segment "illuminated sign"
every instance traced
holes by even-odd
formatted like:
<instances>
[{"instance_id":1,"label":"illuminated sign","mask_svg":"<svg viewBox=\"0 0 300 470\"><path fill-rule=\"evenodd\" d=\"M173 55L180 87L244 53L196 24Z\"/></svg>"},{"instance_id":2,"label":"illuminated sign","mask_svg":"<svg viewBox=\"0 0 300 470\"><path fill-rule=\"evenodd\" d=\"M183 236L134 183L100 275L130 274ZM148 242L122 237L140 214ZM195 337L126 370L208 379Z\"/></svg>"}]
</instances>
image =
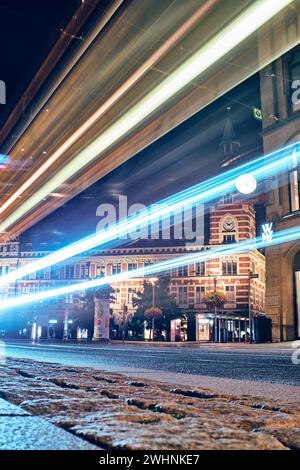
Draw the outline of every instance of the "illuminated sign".
<instances>
[{"instance_id":1,"label":"illuminated sign","mask_svg":"<svg viewBox=\"0 0 300 470\"><path fill-rule=\"evenodd\" d=\"M267 223L262 225L262 238L263 242L267 243L271 243L272 242L273 234L273 223L271 222L272 223Z\"/></svg>"}]
</instances>

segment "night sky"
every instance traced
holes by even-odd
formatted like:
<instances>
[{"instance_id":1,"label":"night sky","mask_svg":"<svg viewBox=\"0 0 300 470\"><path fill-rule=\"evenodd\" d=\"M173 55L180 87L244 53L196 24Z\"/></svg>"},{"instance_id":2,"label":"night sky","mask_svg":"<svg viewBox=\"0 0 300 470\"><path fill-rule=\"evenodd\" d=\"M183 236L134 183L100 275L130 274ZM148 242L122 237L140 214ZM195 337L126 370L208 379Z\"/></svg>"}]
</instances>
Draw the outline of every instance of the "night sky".
<instances>
[{"instance_id":1,"label":"night sky","mask_svg":"<svg viewBox=\"0 0 300 470\"><path fill-rule=\"evenodd\" d=\"M96 215L96 208L103 203L112 203L117 209L118 195L127 195L129 205L135 203L150 204L208 178L220 171L221 152L220 147L227 112L226 108L230 105L232 118L237 136L241 143L241 154L245 154L246 160L262 154L261 123L253 118L252 106L260 107L259 78L257 74L233 90L226 96L218 100L139 153L130 160L74 198L23 234L21 239L24 243L32 243L35 248L51 249L60 247L95 232L99 219Z\"/></svg>"},{"instance_id":2,"label":"night sky","mask_svg":"<svg viewBox=\"0 0 300 470\"><path fill-rule=\"evenodd\" d=\"M6 83L7 95L7 105L0 105L0 126L4 123L15 105L33 78L39 67L59 37L61 28L65 28L73 13L80 4L80 0L0 0L0 79Z\"/></svg>"}]
</instances>

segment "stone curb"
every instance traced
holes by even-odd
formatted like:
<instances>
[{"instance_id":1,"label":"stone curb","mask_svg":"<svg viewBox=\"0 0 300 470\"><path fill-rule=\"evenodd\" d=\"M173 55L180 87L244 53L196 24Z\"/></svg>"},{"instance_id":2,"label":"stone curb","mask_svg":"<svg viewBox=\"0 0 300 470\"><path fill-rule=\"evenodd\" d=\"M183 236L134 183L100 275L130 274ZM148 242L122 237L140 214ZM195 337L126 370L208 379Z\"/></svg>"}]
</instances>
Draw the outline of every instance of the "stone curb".
<instances>
[{"instance_id":1,"label":"stone curb","mask_svg":"<svg viewBox=\"0 0 300 470\"><path fill-rule=\"evenodd\" d=\"M39 417L33 416L23 409L0 398L0 450L102 450L95 446L64 430L55 426Z\"/></svg>"}]
</instances>

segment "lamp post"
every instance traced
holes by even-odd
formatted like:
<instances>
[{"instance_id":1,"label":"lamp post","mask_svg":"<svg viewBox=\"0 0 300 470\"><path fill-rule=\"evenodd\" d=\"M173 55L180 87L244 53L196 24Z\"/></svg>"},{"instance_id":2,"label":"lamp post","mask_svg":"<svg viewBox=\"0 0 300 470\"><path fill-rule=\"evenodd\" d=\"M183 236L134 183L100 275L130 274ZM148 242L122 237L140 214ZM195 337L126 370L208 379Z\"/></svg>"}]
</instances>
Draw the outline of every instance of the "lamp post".
<instances>
[{"instance_id":1,"label":"lamp post","mask_svg":"<svg viewBox=\"0 0 300 470\"><path fill-rule=\"evenodd\" d=\"M257 273L253 273L252 271L249 271L248 278L248 307L249 327L249 342L251 345L253 341L252 334L252 318L251 299L251 279L256 279L259 277Z\"/></svg>"},{"instance_id":2,"label":"lamp post","mask_svg":"<svg viewBox=\"0 0 300 470\"><path fill-rule=\"evenodd\" d=\"M152 306L154 309L155 305L155 288L157 281L158 283L158 278L152 277L154 278L150 278L149 281L151 283L152 287ZM153 316L152 321L152 341L154 341L154 332L155 320Z\"/></svg>"},{"instance_id":3,"label":"lamp post","mask_svg":"<svg viewBox=\"0 0 300 470\"><path fill-rule=\"evenodd\" d=\"M125 326L126 316L128 309L127 305L124 303L123 302L122 309L122 341L124 344L125 340Z\"/></svg>"}]
</instances>

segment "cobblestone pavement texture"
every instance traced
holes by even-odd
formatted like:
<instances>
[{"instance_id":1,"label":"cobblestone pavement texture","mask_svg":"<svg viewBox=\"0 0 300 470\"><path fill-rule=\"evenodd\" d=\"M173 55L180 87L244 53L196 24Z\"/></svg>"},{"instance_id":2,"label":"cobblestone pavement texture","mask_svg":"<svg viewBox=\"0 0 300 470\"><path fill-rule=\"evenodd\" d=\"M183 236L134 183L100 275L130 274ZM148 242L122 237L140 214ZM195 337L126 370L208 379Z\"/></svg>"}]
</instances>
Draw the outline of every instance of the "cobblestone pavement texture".
<instances>
[{"instance_id":1,"label":"cobblestone pavement texture","mask_svg":"<svg viewBox=\"0 0 300 470\"><path fill-rule=\"evenodd\" d=\"M148 450L261 449L300 449L300 407L298 403L279 400L270 401L260 397L255 398L246 395L235 397L231 395L221 394L205 388L182 386L178 387L157 381L146 380L138 381L118 373L101 372L91 368L72 367L28 360L16 360L8 359L6 365L0 366L0 397L28 412L33 416L37 416L100 448L112 450L119 449L126 450L137 449Z\"/></svg>"}]
</instances>

